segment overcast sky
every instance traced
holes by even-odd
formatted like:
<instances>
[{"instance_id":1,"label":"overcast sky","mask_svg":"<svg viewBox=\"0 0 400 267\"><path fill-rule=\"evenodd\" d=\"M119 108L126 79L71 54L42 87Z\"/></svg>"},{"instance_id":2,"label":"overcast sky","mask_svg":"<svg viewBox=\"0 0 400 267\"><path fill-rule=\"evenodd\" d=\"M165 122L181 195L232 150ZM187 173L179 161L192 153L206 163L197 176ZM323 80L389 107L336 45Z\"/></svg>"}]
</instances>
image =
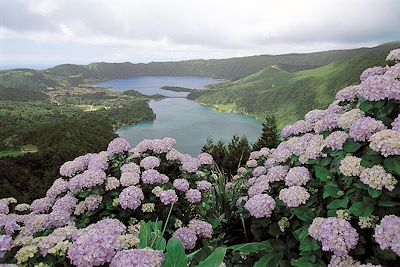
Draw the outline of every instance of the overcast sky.
<instances>
[{"instance_id":1,"label":"overcast sky","mask_svg":"<svg viewBox=\"0 0 400 267\"><path fill-rule=\"evenodd\" d=\"M239 0L54 0L0 0L0 61L2 65L30 65L34 64L53 65L61 63L77 63L84 64L97 61L116 62L140 62L163 61L204 58L223 58L259 54L280 54L285 53L318 51L376 45L389 41L400 40L400 0Z\"/></svg>"}]
</instances>

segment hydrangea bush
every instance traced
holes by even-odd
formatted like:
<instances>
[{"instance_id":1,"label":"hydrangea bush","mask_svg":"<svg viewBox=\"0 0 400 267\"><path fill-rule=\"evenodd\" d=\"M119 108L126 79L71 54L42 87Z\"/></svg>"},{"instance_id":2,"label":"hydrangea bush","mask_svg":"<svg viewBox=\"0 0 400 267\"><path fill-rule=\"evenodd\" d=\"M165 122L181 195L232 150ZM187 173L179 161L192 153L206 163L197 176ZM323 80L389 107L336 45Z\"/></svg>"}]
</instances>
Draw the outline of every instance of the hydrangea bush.
<instances>
[{"instance_id":1,"label":"hydrangea bush","mask_svg":"<svg viewBox=\"0 0 400 267\"><path fill-rule=\"evenodd\" d=\"M169 138L143 141L133 148L123 138L117 138L109 144L107 151L81 156L62 165L60 169L60 178L56 179L43 198L35 200L30 204L17 204L14 198L0 199L0 263L9 263L28 266L52 266L57 263L66 265L81 266L161 266L164 258L165 237L177 236L188 252L201 244L200 240L211 239L213 230L212 226L203 220L200 213L201 203L207 202L212 185L208 180L213 159L209 154L203 153L195 157L181 153L174 149L175 139ZM140 229L145 237L151 232L159 237L143 247L138 248L141 242ZM157 227L151 231L142 227L144 222L155 222Z\"/></svg>"},{"instance_id":2,"label":"hydrangea bush","mask_svg":"<svg viewBox=\"0 0 400 267\"><path fill-rule=\"evenodd\" d=\"M267 248L249 250L247 255L241 255L240 260L243 265L250 265L256 262L260 266L398 266L400 259L400 187L399 183L400 165L400 63L389 62L389 66L369 68L360 77L361 83L347 87L337 93L335 101L325 110L314 110L307 113L304 119L284 128L281 133L283 140L276 149L265 148L251 153L245 169L239 169L230 193L232 204L236 206L236 217L243 221L243 230L248 241L260 241L252 244L270 244ZM387 59L399 62L399 49L391 52Z\"/></svg>"}]
</instances>

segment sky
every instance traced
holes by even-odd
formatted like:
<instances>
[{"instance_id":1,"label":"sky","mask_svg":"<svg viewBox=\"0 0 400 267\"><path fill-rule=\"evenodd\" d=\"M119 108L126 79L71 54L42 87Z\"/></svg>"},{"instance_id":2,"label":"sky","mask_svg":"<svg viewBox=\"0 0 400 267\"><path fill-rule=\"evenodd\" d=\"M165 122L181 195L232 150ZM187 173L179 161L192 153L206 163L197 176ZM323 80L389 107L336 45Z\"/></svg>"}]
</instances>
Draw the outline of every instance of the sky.
<instances>
[{"instance_id":1,"label":"sky","mask_svg":"<svg viewBox=\"0 0 400 267\"><path fill-rule=\"evenodd\" d=\"M0 66L50 66L64 63L87 64L93 62L128 62L174 61L190 59L199 59L224 58L262 54L274 54L297 53L373 46L400 39L400 0L216 0L0 0Z\"/></svg>"}]
</instances>

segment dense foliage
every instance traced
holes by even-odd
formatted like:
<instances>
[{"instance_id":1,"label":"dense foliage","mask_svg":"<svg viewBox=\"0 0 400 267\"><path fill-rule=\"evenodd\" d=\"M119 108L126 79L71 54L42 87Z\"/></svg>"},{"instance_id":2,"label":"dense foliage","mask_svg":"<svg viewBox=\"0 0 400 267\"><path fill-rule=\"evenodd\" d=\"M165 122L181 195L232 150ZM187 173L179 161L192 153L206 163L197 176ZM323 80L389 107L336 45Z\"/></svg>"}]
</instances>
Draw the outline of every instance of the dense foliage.
<instances>
[{"instance_id":1,"label":"dense foliage","mask_svg":"<svg viewBox=\"0 0 400 267\"><path fill-rule=\"evenodd\" d=\"M59 166L64 162L72 159L86 152L97 152L103 150L111 140L115 137L114 130L118 125L137 122L146 119L153 119L154 115L144 99L131 99L124 101L117 101L112 104L92 112L85 112L77 106L54 106L46 102L24 102L4 101L0 102L0 150L0 182L2 190L0 192L1 197L13 195L20 201L30 201L43 195L47 187L49 187L56 178ZM9 151L20 152L25 145L34 146L38 151L34 153L26 153L19 157L1 157L3 152L7 156Z\"/></svg>"},{"instance_id":2,"label":"dense foliage","mask_svg":"<svg viewBox=\"0 0 400 267\"><path fill-rule=\"evenodd\" d=\"M251 147L246 136L241 137L234 135L229 143L226 145L223 140L220 140L215 143L211 138L207 138L207 143L203 146L202 151L211 154L214 159L215 164L229 177L231 177L236 174L237 169L245 163L245 159L249 157L251 151Z\"/></svg>"}]
</instances>

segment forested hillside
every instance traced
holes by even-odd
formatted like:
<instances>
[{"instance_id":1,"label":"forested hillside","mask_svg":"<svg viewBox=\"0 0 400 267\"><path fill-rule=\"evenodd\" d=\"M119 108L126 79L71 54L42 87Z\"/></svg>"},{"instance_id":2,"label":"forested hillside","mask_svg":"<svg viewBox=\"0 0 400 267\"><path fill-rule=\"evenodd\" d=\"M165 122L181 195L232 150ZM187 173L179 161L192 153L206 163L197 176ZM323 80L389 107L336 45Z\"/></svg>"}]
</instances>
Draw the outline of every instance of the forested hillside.
<instances>
[{"instance_id":1,"label":"forested hillside","mask_svg":"<svg viewBox=\"0 0 400 267\"><path fill-rule=\"evenodd\" d=\"M280 126L294 121L304 115L308 110L318 108L324 108L333 100L336 93L339 89L359 82L359 77L364 69L373 66L385 66L385 58L389 51L395 46L400 46L399 42L384 45L367 50L362 50L343 59L338 60L327 65L315 69L293 72L289 72L278 65L269 66L258 72L236 81L226 83L209 90L190 94L188 98L195 99L203 104L212 105L218 109L225 111L231 111L251 114L261 118L270 113L276 116Z\"/></svg>"}]
</instances>

